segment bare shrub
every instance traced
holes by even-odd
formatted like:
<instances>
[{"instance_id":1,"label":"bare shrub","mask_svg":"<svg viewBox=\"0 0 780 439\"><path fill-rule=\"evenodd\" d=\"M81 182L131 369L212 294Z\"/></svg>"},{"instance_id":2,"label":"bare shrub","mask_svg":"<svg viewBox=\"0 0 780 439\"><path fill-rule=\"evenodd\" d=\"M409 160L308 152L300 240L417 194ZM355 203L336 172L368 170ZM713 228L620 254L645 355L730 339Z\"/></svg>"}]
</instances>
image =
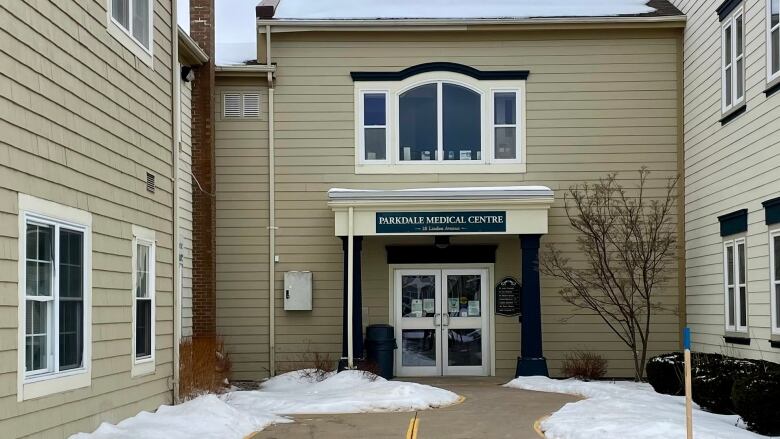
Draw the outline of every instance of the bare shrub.
<instances>
[{"instance_id":1,"label":"bare shrub","mask_svg":"<svg viewBox=\"0 0 780 439\"><path fill-rule=\"evenodd\" d=\"M225 349L224 340L217 336L200 336L196 337L186 337L181 340L179 350L180 354L179 397L184 401L205 393L221 393L229 389L229 380L232 364L228 354Z\"/></svg>"},{"instance_id":2,"label":"bare shrub","mask_svg":"<svg viewBox=\"0 0 780 439\"><path fill-rule=\"evenodd\" d=\"M303 354L303 360L299 362L302 367L300 367L302 377L313 382L320 382L324 380L336 370L335 362L329 354L325 354L318 352L309 353Z\"/></svg>"},{"instance_id":3,"label":"bare shrub","mask_svg":"<svg viewBox=\"0 0 780 439\"><path fill-rule=\"evenodd\" d=\"M577 351L566 355L561 368L562 375L567 378L575 378L587 381L602 379L607 373L607 361L601 355L589 352Z\"/></svg>"}]
</instances>

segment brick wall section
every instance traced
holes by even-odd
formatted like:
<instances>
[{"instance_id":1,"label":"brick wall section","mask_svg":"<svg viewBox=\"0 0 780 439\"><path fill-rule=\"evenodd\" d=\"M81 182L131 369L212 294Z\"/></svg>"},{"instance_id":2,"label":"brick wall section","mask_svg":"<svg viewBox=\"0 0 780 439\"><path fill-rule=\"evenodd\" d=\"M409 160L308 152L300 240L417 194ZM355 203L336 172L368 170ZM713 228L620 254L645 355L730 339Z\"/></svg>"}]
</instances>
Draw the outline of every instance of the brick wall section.
<instances>
[{"instance_id":1,"label":"brick wall section","mask_svg":"<svg viewBox=\"0 0 780 439\"><path fill-rule=\"evenodd\" d=\"M193 182L193 336L214 336L216 332L216 281L215 274L216 264L215 251L216 213L215 190L215 170L213 104L215 81L214 55L215 51L214 22L214 0L191 0L191 36L209 56L209 63L198 69L192 92L192 171L197 182Z\"/></svg>"}]
</instances>

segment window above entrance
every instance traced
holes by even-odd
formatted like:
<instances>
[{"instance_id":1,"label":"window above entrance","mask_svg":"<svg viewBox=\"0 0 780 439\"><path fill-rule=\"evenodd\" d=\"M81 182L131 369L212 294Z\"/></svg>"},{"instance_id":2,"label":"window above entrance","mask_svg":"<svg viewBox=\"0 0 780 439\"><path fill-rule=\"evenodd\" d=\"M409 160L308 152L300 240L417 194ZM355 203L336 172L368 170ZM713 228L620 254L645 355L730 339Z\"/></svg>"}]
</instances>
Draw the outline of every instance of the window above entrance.
<instances>
[{"instance_id":1,"label":"window above entrance","mask_svg":"<svg viewBox=\"0 0 780 439\"><path fill-rule=\"evenodd\" d=\"M465 66L447 63L433 63L414 67L395 73L370 72L354 73L356 105L356 173L388 174L439 173L511 173L525 172L525 128L524 119L525 71L495 72L484 72Z\"/></svg>"}]
</instances>

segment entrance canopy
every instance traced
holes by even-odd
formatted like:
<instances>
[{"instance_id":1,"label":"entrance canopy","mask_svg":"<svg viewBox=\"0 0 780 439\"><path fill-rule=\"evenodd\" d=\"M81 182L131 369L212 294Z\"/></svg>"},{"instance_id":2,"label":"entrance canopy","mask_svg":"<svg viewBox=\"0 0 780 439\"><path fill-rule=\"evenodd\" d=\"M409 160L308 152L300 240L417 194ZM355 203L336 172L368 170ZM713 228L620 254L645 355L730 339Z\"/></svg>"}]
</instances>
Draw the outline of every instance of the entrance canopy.
<instances>
[{"instance_id":1,"label":"entrance canopy","mask_svg":"<svg viewBox=\"0 0 780 439\"><path fill-rule=\"evenodd\" d=\"M555 198L552 189L542 186L508 186L496 187L431 188L392 190L332 189L328 190L329 204L335 215L335 236L420 235L492 234L548 234L548 211ZM352 230L350 231L350 211L352 211Z\"/></svg>"}]
</instances>

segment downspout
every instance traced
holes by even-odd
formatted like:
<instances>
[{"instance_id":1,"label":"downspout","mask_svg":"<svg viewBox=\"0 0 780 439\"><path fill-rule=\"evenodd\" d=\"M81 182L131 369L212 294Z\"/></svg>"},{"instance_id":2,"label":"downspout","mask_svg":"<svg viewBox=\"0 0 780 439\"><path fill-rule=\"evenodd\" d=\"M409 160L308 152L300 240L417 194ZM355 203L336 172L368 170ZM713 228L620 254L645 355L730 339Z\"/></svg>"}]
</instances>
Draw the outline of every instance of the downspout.
<instances>
[{"instance_id":1,"label":"downspout","mask_svg":"<svg viewBox=\"0 0 780 439\"><path fill-rule=\"evenodd\" d=\"M173 403L179 402L180 362L181 320L181 290L179 256L180 252L179 245L179 165L181 100L179 55L178 46L177 0L172 0L171 7L171 64L172 98L172 174L173 178L172 227L172 234L173 300L173 317L174 321L173 336Z\"/></svg>"},{"instance_id":2,"label":"downspout","mask_svg":"<svg viewBox=\"0 0 780 439\"><path fill-rule=\"evenodd\" d=\"M275 367L276 363L275 356L275 265L276 261L275 240L276 229L275 214L275 146L274 123L274 82L273 73L269 71L267 75L269 100L268 117L268 151L269 197L269 316L269 376L275 376ZM266 24L266 65L270 68L272 64L271 57L271 26Z\"/></svg>"}]
</instances>

